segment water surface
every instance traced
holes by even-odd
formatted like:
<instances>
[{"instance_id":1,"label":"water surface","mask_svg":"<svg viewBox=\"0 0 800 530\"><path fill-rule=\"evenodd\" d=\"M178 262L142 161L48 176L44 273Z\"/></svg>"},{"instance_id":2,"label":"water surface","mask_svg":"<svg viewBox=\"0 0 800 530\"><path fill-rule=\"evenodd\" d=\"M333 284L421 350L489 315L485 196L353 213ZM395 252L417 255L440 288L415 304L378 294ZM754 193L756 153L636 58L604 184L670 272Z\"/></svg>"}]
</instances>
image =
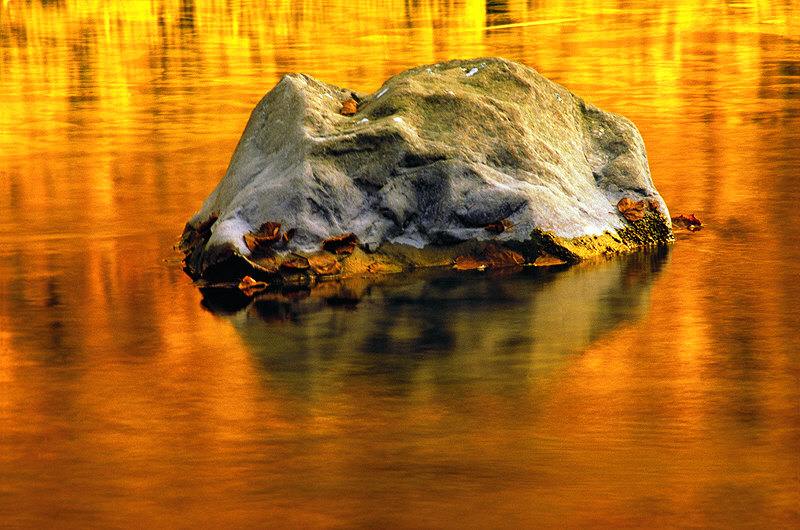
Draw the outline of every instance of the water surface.
<instances>
[{"instance_id":1,"label":"water surface","mask_svg":"<svg viewBox=\"0 0 800 530\"><path fill-rule=\"evenodd\" d=\"M800 310L800 178L800 12L790 1L566 2L394 1L360 4L331 0L296 2L5 0L0 7L0 412L0 527L460 527L797 527L800 523ZM706 227L666 249L598 263L505 276L423 274L380 282L350 281L322 294L259 301L237 312L204 299L175 262L171 247L187 221L222 176L252 107L286 72L302 71L330 83L370 93L392 74L419 64L491 54L522 62L605 109L627 115L643 133L655 183L673 213L695 213Z\"/></svg>"}]
</instances>

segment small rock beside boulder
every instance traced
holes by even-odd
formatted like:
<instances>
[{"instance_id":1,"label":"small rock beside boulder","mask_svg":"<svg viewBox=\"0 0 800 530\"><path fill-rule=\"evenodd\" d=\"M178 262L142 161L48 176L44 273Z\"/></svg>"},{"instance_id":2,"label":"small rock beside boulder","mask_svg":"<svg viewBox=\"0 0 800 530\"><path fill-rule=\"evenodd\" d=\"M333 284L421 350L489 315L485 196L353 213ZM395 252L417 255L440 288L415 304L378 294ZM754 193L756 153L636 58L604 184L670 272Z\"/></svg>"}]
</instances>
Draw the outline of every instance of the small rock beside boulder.
<instances>
[{"instance_id":1,"label":"small rock beside boulder","mask_svg":"<svg viewBox=\"0 0 800 530\"><path fill-rule=\"evenodd\" d=\"M454 266L458 269L506 267L540 263L569 262L674 241L667 207L651 182L643 140L631 121L603 111L523 65L495 57L420 66L393 76L371 95L329 85L303 74L288 74L261 100L252 113L224 177L187 224L177 248L184 252L187 273L198 279L237 281L246 275L269 281L370 272L392 272L430 266Z\"/></svg>"}]
</instances>

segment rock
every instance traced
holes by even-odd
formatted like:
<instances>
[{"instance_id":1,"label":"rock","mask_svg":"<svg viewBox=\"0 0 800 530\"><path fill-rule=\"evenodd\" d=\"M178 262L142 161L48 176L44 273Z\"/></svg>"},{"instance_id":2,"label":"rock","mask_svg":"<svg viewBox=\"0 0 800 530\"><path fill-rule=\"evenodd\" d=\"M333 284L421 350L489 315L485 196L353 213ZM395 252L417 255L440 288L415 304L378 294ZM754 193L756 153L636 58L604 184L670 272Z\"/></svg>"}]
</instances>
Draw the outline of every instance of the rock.
<instances>
[{"instance_id":1,"label":"rock","mask_svg":"<svg viewBox=\"0 0 800 530\"><path fill-rule=\"evenodd\" d=\"M388 79L378 91L368 95L329 85L302 74L286 75L259 103L253 111L223 179L188 222L178 247L186 253L186 271L195 278L232 280L246 275L281 277L281 262L322 253L326 241L348 241L348 252L331 253L342 263L339 274L453 265L459 256L479 256L488 248L505 247L521 255L529 265L544 256L567 262L673 241L670 216L651 180L643 140L632 123L623 117L603 111L523 65L496 57L419 66ZM624 198L653 205L639 218L628 220L616 206Z\"/></svg>"}]
</instances>

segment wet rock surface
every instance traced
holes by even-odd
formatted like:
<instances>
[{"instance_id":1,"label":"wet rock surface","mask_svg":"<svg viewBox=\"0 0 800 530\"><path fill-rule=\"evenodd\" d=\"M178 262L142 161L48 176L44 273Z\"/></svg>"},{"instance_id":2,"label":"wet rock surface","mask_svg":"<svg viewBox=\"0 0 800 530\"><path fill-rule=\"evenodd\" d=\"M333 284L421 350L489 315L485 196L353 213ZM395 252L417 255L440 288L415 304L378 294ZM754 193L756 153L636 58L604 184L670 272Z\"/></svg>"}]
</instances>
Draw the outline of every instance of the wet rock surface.
<instances>
[{"instance_id":1,"label":"wet rock surface","mask_svg":"<svg viewBox=\"0 0 800 530\"><path fill-rule=\"evenodd\" d=\"M380 89L369 95L329 85L302 74L287 75L256 105L224 177L186 226L178 246L185 254L186 272L197 279L237 281L247 275L272 282L311 281L318 277L369 272L394 272L422 267L455 265L457 269L516 267L535 263L570 262L674 240L667 207L652 184L642 137L628 119L603 111L523 65L496 57L419 66L388 79Z\"/></svg>"}]
</instances>

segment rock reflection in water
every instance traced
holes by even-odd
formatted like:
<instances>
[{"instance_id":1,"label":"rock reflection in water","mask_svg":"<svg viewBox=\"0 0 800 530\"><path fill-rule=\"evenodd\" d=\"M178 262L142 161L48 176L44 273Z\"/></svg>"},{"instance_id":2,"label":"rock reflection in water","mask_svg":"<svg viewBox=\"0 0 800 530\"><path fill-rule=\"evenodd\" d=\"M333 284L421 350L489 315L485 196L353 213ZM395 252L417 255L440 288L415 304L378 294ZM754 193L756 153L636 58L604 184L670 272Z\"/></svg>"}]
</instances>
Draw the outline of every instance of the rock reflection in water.
<instances>
[{"instance_id":1,"label":"rock reflection in water","mask_svg":"<svg viewBox=\"0 0 800 530\"><path fill-rule=\"evenodd\" d=\"M568 354L581 351L607 330L643 315L648 309L651 285L669 260L669 247L653 251L567 267L538 268L510 275L470 275L443 271L345 280L321 284L312 290L260 295L239 312L217 312L232 322L245 345L259 358L268 372L299 375L316 373L321 364L342 376L382 374L392 376L394 384L410 380L414 371L423 366L450 377L482 378L519 369L529 376L547 372ZM209 308L219 307L217 300L208 296L204 303ZM453 361L439 364L438 359Z\"/></svg>"}]
</instances>

